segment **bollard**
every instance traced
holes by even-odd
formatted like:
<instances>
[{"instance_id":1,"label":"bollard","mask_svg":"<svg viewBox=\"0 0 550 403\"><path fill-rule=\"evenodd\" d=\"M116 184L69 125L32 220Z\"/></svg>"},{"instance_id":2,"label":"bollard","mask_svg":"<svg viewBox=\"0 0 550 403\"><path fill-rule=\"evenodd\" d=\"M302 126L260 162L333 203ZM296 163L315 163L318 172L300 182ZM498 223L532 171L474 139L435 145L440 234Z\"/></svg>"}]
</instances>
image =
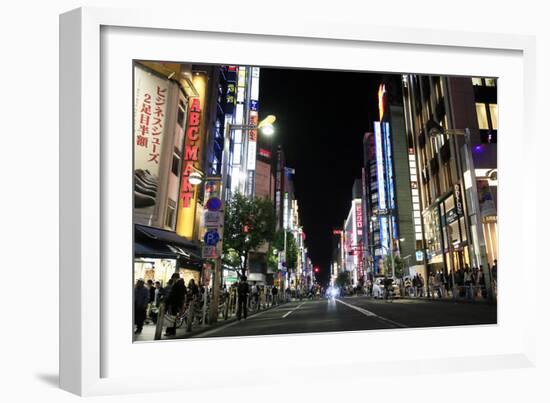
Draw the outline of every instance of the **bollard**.
<instances>
[{"instance_id":1,"label":"bollard","mask_svg":"<svg viewBox=\"0 0 550 403\"><path fill-rule=\"evenodd\" d=\"M164 317L165 306L164 303L161 303L159 309L158 313L156 326L154 340L160 340L162 336L162 332Z\"/></svg>"}]
</instances>

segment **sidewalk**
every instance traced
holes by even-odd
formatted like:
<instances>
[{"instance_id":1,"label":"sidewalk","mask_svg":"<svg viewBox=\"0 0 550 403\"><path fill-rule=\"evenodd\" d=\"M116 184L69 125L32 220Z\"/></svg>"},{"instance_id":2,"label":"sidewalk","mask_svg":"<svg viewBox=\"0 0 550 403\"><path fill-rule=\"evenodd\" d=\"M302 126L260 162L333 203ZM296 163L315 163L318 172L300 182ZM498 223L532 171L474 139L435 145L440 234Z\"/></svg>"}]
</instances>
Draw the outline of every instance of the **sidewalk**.
<instances>
[{"instance_id":1,"label":"sidewalk","mask_svg":"<svg viewBox=\"0 0 550 403\"><path fill-rule=\"evenodd\" d=\"M439 302L462 303L487 304L488 303L486 299L480 297L476 297L473 299L469 300L463 297L458 297L453 300L453 298L449 296L446 296L442 298L437 297L435 298L425 296L421 297L411 296L396 296L392 298L395 300L413 300L432 301ZM369 295L365 294L357 294L353 295L345 296L346 298L363 297L371 298L376 299ZM380 298L381 301L384 298Z\"/></svg>"},{"instance_id":2,"label":"sidewalk","mask_svg":"<svg viewBox=\"0 0 550 403\"><path fill-rule=\"evenodd\" d=\"M202 325L195 324L190 332L186 331L185 323L181 328L176 328L176 334L172 336L165 336L166 327L163 327L161 339L159 340L154 340L156 325L152 323L144 325L142 333L138 335L134 335L134 342L145 342L165 340L184 339L192 337L206 331L214 329L223 326L238 320L235 313L226 320L220 317L217 322L211 325L209 324L200 324ZM284 305L289 302L285 301L277 305L273 305L263 309L261 309L253 313L249 313L247 317L249 318L261 313ZM297 301L299 299L292 298L290 302Z\"/></svg>"}]
</instances>

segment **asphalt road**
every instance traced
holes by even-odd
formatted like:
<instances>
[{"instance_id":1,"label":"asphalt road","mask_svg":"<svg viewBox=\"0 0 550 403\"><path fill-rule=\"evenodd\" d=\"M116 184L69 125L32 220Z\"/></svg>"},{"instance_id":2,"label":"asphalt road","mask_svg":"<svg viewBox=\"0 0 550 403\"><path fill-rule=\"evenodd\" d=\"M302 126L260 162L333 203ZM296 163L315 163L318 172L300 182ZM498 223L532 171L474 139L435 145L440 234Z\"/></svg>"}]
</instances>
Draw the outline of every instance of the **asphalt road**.
<instances>
[{"instance_id":1,"label":"asphalt road","mask_svg":"<svg viewBox=\"0 0 550 403\"><path fill-rule=\"evenodd\" d=\"M496 324L497 319L496 306L477 303L459 303L423 300L395 300L391 302L363 297L295 301L257 314L244 320L231 322L197 334L192 337L230 337L339 331L446 326L465 325Z\"/></svg>"}]
</instances>

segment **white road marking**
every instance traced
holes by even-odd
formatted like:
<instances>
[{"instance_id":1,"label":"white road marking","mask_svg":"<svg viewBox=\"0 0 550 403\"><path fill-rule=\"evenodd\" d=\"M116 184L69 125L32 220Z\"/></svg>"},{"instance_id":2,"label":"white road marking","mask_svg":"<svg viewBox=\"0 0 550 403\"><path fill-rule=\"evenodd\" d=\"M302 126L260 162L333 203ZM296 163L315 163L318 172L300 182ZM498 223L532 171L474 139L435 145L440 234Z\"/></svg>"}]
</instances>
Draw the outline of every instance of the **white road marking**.
<instances>
[{"instance_id":1,"label":"white road marking","mask_svg":"<svg viewBox=\"0 0 550 403\"><path fill-rule=\"evenodd\" d=\"M402 324L378 315L366 309L347 303L339 299L336 299L336 301L365 315L366 316L371 317L375 317L380 320L384 321L398 327L404 328L408 326L406 326Z\"/></svg>"},{"instance_id":2,"label":"white road marking","mask_svg":"<svg viewBox=\"0 0 550 403\"><path fill-rule=\"evenodd\" d=\"M289 311L285 314L281 317L283 318L286 318L288 316L293 312L301 307L301 306L305 304L305 302L303 302L295 308Z\"/></svg>"},{"instance_id":3,"label":"white road marking","mask_svg":"<svg viewBox=\"0 0 550 403\"><path fill-rule=\"evenodd\" d=\"M238 324L241 321L236 320L234 321L229 323L225 325L206 331L195 336L192 337L197 338L205 337ZM269 309L254 314L248 317L251 318L256 318L266 313L271 311L271 309ZM243 319L243 321L250 320L248 319Z\"/></svg>"}]
</instances>

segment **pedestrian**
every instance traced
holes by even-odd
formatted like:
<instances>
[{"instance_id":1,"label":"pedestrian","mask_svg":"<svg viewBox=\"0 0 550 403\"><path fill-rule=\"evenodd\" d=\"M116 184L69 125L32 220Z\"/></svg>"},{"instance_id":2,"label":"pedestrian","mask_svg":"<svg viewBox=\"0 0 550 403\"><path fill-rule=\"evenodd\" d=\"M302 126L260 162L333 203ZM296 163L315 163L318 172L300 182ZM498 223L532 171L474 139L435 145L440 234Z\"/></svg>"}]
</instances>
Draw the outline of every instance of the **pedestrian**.
<instances>
[{"instance_id":1,"label":"pedestrian","mask_svg":"<svg viewBox=\"0 0 550 403\"><path fill-rule=\"evenodd\" d=\"M439 274L439 283L440 293L440 297L443 298L447 296L447 290L448 284L447 286L448 281L447 279L446 272L442 269Z\"/></svg>"},{"instance_id":2,"label":"pedestrian","mask_svg":"<svg viewBox=\"0 0 550 403\"><path fill-rule=\"evenodd\" d=\"M247 282L247 277L242 275L239 283L237 287L238 299L237 318L240 322L241 317L247 318L247 306L248 296L250 292L249 284Z\"/></svg>"},{"instance_id":3,"label":"pedestrian","mask_svg":"<svg viewBox=\"0 0 550 403\"><path fill-rule=\"evenodd\" d=\"M153 282L152 279L148 279L147 282L147 288L149 295L149 300L147 305L146 314L146 322L144 323L150 323L152 320L152 313L151 311L154 305L155 291L155 287Z\"/></svg>"},{"instance_id":4,"label":"pedestrian","mask_svg":"<svg viewBox=\"0 0 550 403\"><path fill-rule=\"evenodd\" d=\"M184 311L186 302L186 298L187 290L184 279L180 278L178 273L174 273L178 275L171 278L172 282L169 292L165 298L164 303L165 303L166 313L174 317L174 322L171 326L167 326L165 336L173 336L176 334L175 317Z\"/></svg>"},{"instance_id":5,"label":"pedestrian","mask_svg":"<svg viewBox=\"0 0 550 403\"><path fill-rule=\"evenodd\" d=\"M146 315L146 311L149 300L149 290L145 287L145 283L143 279L138 279L135 286L134 295L134 320L136 327L135 334L140 334L142 331Z\"/></svg>"},{"instance_id":6,"label":"pedestrian","mask_svg":"<svg viewBox=\"0 0 550 403\"><path fill-rule=\"evenodd\" d=\"M251 298L250 303L251 307L253 302L254 304L254 310L256 310L258 309L259 299L259 286L258 286L256 281L254 281L252 286L251 289Z\"/></svg>"},{"instance_id":7,"label":"pedestrian","mask_svg":"<svg viewBox=\"0 0 550 403\"><path fill-rule=\"evenodd\" d=\"M166 299L170 293L173 286L176 280L180 279L180 275L179 272L174 272L168 282L163 292L163 299Z\"/></svg>"},{"instance_id":8,"label":"pedestrian","mask_svg":"<svg viewBox=\"0 0 550 403\"><path fill-rule=\"evenodd\" d=\"M435 285L436 287L435 280L435 276L433 271L429 273L428 278L428 284L429 294L432 299L436 298L435 297Z\"/></svg>"},{"instance_id":9,"label":"pedestrian","mask_svg":"<svg viewBox=\"0 0 550 403\"><path fill-rule=\"evenodd\" d=\"M424 297L424 288L425 286L424 279L421 273L419 273L418 276L418 296L420 297Z\"/></svg>"},{"instance_id":10,"label":"pedestrian","mask_svg":"<svg viewBox=\"0 0 550 403\"><path fill-rule=\"evenodd\" d=\"M472 288L473 282L472 275L472 271L471 269L467 267L464 273L464 278L465 296L468 300L472 299ZM475 271L475 266L474 269Z\"/></svg>"},{"instance_id":11,"label":"pedestrian","mask_svg":"<svg viewBox=\"0 0 550 403\"><path fill-rule=\"evenodd\" d=\"M273 286L271 291L272 293L272 305L277 305L278 303L278 288L275 286Z\"/></svg>"}]
</instances>

